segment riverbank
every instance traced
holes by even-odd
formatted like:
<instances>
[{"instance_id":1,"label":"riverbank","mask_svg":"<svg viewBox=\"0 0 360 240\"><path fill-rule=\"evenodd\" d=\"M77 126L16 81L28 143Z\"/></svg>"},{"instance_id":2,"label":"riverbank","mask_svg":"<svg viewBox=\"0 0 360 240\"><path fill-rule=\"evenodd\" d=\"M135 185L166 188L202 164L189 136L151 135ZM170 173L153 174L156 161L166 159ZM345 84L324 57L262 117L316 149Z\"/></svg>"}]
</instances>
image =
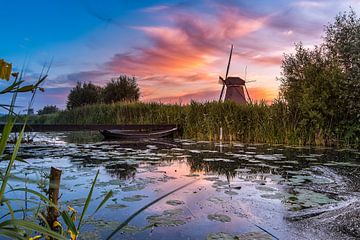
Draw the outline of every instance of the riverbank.
<instances>
[{"instance_id":1,"label":"riverbank","mask_svg":"<svg viewBox=\"0 0 360 240\"><path fill-rule=\"evenodd\" d=\"M209 103L192 103L188 105L170 105L155 103L123 103L90 105L49 115L33 116L30 119L30 123L44 124L178 124L183 128L179 137L201 140L218 141L220 137L219 133L220 126L223 130L223 141L238 141L250 143L288 144L294 145L339 146L359 146L359 139L348 131L346 127L333 125L329 126L319 126L315 119L312 121L301 119L299 117L290 115L286 104L279 102L269 105L263 103L240 105L229 102L222 103L213 102Z\"/></svg>"}]
</instances>

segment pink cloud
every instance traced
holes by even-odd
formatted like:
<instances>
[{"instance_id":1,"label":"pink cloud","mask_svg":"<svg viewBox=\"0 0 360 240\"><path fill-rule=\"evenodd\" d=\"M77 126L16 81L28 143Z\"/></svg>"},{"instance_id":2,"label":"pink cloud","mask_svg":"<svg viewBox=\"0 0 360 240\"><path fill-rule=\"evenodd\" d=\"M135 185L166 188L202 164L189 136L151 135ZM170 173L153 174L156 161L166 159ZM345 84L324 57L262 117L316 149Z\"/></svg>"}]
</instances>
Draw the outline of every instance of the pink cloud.
<instances>
[{"instance_id":1,"label":"pink cloud","mask_svg":"<svg viewBox=\"0 0 360 240\"><path fill-rule=\"evenodd\" d=\"M133 53L116 54L106 65L108 70L118 73L123 73L139 77L139 83L143 93L141 98L145 101L156 100L160 99L167 102L173 102L177 100L185 102L192 100L213 100L218 97L214 93L218 91L217 78L219 74L223 74L224 65L219 66L219 59L222 63L226 62L224 51L228 51L230 44L235 43L239 40L266 27L269 18L265 16L246 16L239 8L223 5L212 14L198 14L196 19L193 14L181 12L174 12L169 16L165 16L171 23L165 26L139 26L133 28L144 33L150 43L149 47L137 47ZM241 53L233 54L243 57L257 64L268 65L277 65L281 62L278 56L266 56L258 57L259 53L253 50Z\"/></svg>"}]
</instances>

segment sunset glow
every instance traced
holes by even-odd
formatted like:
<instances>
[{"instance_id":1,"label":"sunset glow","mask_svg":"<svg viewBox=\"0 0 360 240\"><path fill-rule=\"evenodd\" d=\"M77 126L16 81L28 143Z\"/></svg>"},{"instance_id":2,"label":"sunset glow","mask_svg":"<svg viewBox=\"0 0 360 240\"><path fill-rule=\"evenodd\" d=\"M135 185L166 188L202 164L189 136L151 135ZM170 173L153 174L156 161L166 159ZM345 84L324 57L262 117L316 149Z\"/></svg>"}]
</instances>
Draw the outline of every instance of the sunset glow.
<instances>
[{"instance_id":1,"label":"sunset glow","mask_svg":"<svg viewBox=\"0 0 360 240\"><path fill-rule=\"evenodd\" d=\"M137 77L141 92L141 100L146 102L187 103L191 101L212 101L218 99L221 87L218 83L218 76L224 76L231 44L234 44L234 53L229 75L245 77L245 68L247 68L247 80L257 80L248 84L250 95L255 100L264 100L269 103L278 96L280 68L283 54L292 52L294 43L302 41L304 45L310 47L320 42L323 28L339 11L347 10L350 4L356 10L360 5L357 1L295 1L218 1L214 0L192 1L147 1L147 3L130 3L123 1L108 1L100 6L96 1L86 0L82 1L66 1L54 4L42 1L28 7L34 10L21 12L15 20L10 14L16 9L17 4L31 4L17 1L7 4L4 10L10 16L5 18L5 24L13 34L1 39L0 49L4 58L20 67L25 63L28 67L27 76L31 79L40 71L43 64L53 59L49 80L44 87L48 90L39 97L38 108L50 102L64 108L69 90L79 81L89 81L103 86L110 78L123 74ZM37 16L39 12L44 13L45 23ZM32 23L25 23L27 18L33 18ZM66 14L58 9L69 9Z\"/></svg>"}]
</instances>

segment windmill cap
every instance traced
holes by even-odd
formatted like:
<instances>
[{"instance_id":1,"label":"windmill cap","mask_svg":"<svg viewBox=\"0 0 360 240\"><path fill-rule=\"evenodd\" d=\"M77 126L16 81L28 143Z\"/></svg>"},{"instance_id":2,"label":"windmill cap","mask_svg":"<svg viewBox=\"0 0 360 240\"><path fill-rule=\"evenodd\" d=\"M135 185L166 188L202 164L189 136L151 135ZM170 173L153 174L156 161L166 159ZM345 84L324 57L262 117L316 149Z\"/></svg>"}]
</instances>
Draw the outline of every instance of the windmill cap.
<instances>
[{"instance_id":1,"label":"windmill cap","mask_svg":"<svg viewBox=\"0 0 360 240\"><path fill-rule=\"evenodd\" d=\"M237 77L229 77L225 80L225 84L228 85L237 85L235 86L241 85L245 85L245 80L241 79L243 78Z\"/></svg>"}]
</instances>

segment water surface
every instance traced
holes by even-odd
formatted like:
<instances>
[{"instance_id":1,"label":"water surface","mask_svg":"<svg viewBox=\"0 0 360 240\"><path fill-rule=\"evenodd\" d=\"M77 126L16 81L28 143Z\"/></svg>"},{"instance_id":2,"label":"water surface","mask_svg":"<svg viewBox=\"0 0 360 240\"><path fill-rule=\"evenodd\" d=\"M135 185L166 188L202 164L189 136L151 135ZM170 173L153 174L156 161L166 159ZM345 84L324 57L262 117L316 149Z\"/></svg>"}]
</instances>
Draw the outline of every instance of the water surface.
<instances>
[{"instance_id":1,"label":"water surface","mask_svg":"<svg viewBox=\"0 0 360 240\"><path fill-rule=\"evenodd\" d=\"M113 239L285 239L336 239L343 237L356 239L358 232L352 228L355 223L347 220L340 226L331 219L332 215L323 218L324 214L334 214L341 209L356 208L359 198L359 181L360 153L355 150L348 150L296 148L290 146L234 143L218 144L185 140L166 141L160 140L106 142L96 133L53 133L49 134L37 134L33 143L23 145L18 155L30 164L17 162L12 174L28 179L28 183L13 180L11 186L33 188L38 190L47 189L47 177L51 165L62 170L60 203L64 207L71 206L80 212L97 170L100 171L89 213L93 212L103 197L111 189L115 194L97 214L88 217L80 239L101 239L106 237L131 215L144 206L178 188L180 189L147 208L132 220L129 225L117 233ZM27 198L36 202L36 197L18 192L12 194L19 198ZM30 203L26 206L19 202L15 208L27 208L31 210L35 205ZM7 163L1 163L2 168Z\"/></svg>"}]
</instances>

